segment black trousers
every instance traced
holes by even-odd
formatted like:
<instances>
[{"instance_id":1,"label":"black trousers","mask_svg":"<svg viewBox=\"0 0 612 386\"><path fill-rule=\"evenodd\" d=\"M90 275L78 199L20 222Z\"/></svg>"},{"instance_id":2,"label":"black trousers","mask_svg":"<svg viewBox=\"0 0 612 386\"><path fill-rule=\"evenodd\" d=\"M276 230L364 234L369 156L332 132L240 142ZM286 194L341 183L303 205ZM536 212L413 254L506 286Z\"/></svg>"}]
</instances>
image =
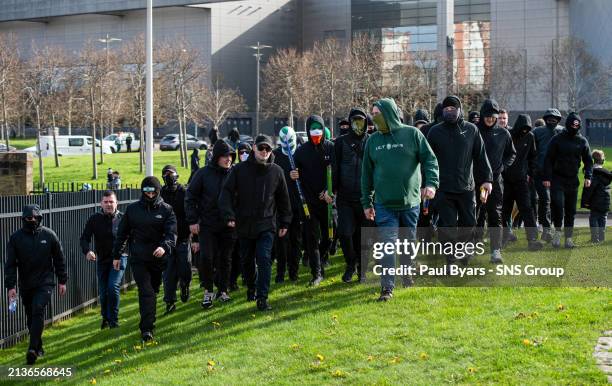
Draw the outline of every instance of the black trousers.
<instances>
[{"instance_id":1,"label":"black trousers","mask_svg":"<svg viewBox=\"0 0 612 386\"><path fill-rule=\"evenodd\" d=\"M524 223L528 241L535 241L537 238L537 229L534 216L533 209L531 205L529 185L525 179L521 181L507 181L504 188L502 218L504 227L510 228L512 225L512 212L515 201L519 210L519 215Z\"/></svg>"},{"instance_id":2,"label":"black trousers","mask_svg":"<svg viewBox=\"0 0 612 386\"><path fill-rule=\"evenodd\" d=\"M479 219L483 212L486 213L487 224L490 240L490 247L491 251L502 248L502 212L504 188L503 178L499 176L492 182L492 191L485 204L481 204L481 200L477 199L477 212L479 215Z\"/></svg>"},{"instance_id":3,"label":"black trousers","mask_svg":"<svg viewBox=\"0 0 612 386\"><path fill-rule=\"evenodd\" d=\"M299 267L299 253L301 233L301 220L299 216L295 215L297 209L293 209L294 216L285 236L280 238L276 234L274 250L277 262L277 269L276 278L284 278L285 274L288 270L289 278L292 279L297 279Z\"/></svg>"},{"instance_id":4,"label":"black trousers","mask_svg":"<svg viewBox=\"0 0 612 386\"><path fill-rule=\"evenodd\" d=\"M327 206L322 206L316 207L309 205L310 217L304 221L305 252L308 258L313 278L324 275L324 269L322 264L326 259L329 252L329 246L330 242L328 232L328 221Z\"/></svg>"},{"instance_id":5,"label":"black trousers","mask_svg":"<svg viewBox=\"0 0 612 386\"><path fill-rule=\"evenodd\" d=\"M338 235L345 259L347 270L353 271L357 269L358 274L361 275L361 252L362 248L361 239L361 228L374 226L372 222L366 219L364 213L362 206L359 202L353 202L337 201L338 213Z\"/></svg>"},{"instance_id":6,"label":"black trousers","mask_svg":"<svg viewBox=\"0 0 612 386\"><path fill-rule=\"evenodd\" d=\"M472 232L476 222L475 215L475 196L473 191L467 191L460 193L453 193L437 191L434 201L434 205L439 217L438 220L438 234L441 242L468 241L472 236Z\"/></svg>"},{"instance_id":7,"label":"black trousers","mask_svg":"<svg viewBox=\"0 0 612 386\"><path fill-rule=\"evenodd\" d=\"M138 288L140 319L139 327L142 332L153 331L155 327L156 315L156 302L162 280L162 273L166 265L166 259L160 259L158 260L150 260L146 261L138 260L132 260L131 263L132 272Z\"/></svg>"},{"instance_id":8,"label":"black trousers","mask_svg":"<svg viewBox=\"0 0 612 386\"><path fill-rule=\"evenodd\" d=\"M240 256L240 249L237 242L236 242L232 252L231 263L230 278L229 285L237 285L238 277L242 275L242 269L243 263Z\"/></svg>"},{"instance_id":9,"label":"black trousers","mask_svg":"<svg viewBox=\"0 0 612 386\"><path fill-rule=\"evenodd\" d=\"M555 228L560 229L563 225L564 229L565 237L572 237L575 217L579 182L578 179L565 179L559 178L553 175L551 186L551 206L552 218Z\"/></svg>"},{"instance_id":10,"label":"black trousers","mask_svg":"<svg viewBox=\"0 0 612 386\"><path fill-rule=\"evenodd\" d=\"M543 177L540 175L536 175L534 178L534 183L538 198L538 213L537 218L540 224L545 228L551 228L551 193L549 189L543 186Z\"/></svg>"},{"instance_id":11,"label":"black trousers","mask_svg":"<svg viewBox=\"0 0 612 386\"><path fill-rule=\"evenodd\" d=\"M46 308L50 301L53 287L49 286L43 286L41 287L19 291L25 311L27 325L30 337L29 338L29 346L28 350L34 350L38 351L42 349L42 337L44 326Z\"/></svg>"},{"instance_id":12,"label":"black trousers","mask_svg":"<svg viewBox=\"0 0 612 386\"><path fill-rule=\"evenodd\" d=\"M191 244L187 241L181 241L183 242L178 242L171 256L168 256L166 269L163 274L164 292L164 301L167 303L175 303L177 299L176 294L177 286L180 281L181 287L188 287L190 284L192 279L191 262Z\"/></svg>"},{"instance_id":13,"label":"black trousers","mask_svg":"<svg viewBox=\"0 0 612 386\"><path fill-rule=\"evenodd\" d=\"M219 292L227 292L230 279L232 255L236 241L234 234L226 231L220 231L214 232L209 229L201 227L199 235L200 249L200 258L198 264L198 271L200 279L200 287L212 293L215 284Z\"/></svg>"}]
</instances>

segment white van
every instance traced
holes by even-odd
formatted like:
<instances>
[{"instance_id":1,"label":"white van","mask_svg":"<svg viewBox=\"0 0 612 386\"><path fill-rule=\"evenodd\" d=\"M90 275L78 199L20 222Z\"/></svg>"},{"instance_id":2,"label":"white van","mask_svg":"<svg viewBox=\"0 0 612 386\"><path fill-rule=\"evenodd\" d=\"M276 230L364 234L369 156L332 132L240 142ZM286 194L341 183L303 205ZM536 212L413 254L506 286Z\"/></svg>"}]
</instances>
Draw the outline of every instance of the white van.
<instances>
[{"instance_id":1,"label":"white van","mask_svg":"<svg viewBox=\"0 0 612 386\"><path fill-rule=\"evenodd\" d=\"M92 136L72 135L58 135L56 137L57 151L59 156L68 155L91 155L92 149ZM54 155L53 146L53 136L40 136L41 154L43 157L52 156ZM35 146L24 149L24 151L32 153L35 157L37 154L37 147ZM103 150L104 154L108 154L113 153L108 145L104 145ZM96 146L98 149L101 145L101 142L96 139ZM98 153L99 149L96 150Z\"/></svg>"},{"instance_id":2,"label":"white van","mask_svg":"<svg viewBox=\"0 0 612 386\"><path fill-rule=\"evenodd\" d=\"M132 153L140 150L140 141L135 139L135 135L130 132L118 132L109 135L103 138L103 143L109 147L113 153L117 152L117 140L119 140L121 144L120 152L127 152L126 137L132 137L131 149Z\"/></svg>"}]
</instances>

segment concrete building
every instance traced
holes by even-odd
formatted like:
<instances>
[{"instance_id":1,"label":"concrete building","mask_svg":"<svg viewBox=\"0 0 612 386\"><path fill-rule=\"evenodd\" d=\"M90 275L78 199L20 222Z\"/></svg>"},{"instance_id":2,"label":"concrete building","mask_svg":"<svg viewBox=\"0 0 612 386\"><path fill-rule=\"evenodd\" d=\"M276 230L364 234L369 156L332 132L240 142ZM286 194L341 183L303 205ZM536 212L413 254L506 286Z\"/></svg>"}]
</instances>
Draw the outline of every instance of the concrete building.
<instances>
[{"instance_id":1,"label":"concrete building","mask_svg":"<svg viewBox=\"0 0 612 386\"><path fill-rule=\"evenodd\" d=\"M545 65L562 39L571 36L584 39L592 53L604 64L612 65L612 47L605 38L612 35L612 0L419 0L410 1L348 0L268 0L218 1L155 0L155 39L183 36L199 49L213 77L220 77L229 87L239 87L253 111L255 104L255 60L248 46L259 42L279 48L292 46L308 50L316 40L334 37L347 44L355 34L366 32L379 37L383 47L386 69L404 63L406 51L440 51L446 39L440 39L441 32L438 8L442 2L451 4L451 34L454 84L478 87L495 84L489 73L496 51L503 49L513 49L525 56L524 69L536 64ZM49 0L0 0L0 32L12 31L19 35L26 53L31 41L60 44L75 52L88 39L98 39L107 35L127 39L144 30L144 0L65 0L59 3ZM512 121L516 113L526 111L536 116L553 104L565 110L561 99L540 85L530 81L512 90L508 104ZM607 107L584 112L588 124L597 129L602 141L612 141L612 115ZM248 133L253 121L253 114L246 113L232 118L231 123ZM264 51L263 65L267 56Z\"/></svg>"}]
</instances>

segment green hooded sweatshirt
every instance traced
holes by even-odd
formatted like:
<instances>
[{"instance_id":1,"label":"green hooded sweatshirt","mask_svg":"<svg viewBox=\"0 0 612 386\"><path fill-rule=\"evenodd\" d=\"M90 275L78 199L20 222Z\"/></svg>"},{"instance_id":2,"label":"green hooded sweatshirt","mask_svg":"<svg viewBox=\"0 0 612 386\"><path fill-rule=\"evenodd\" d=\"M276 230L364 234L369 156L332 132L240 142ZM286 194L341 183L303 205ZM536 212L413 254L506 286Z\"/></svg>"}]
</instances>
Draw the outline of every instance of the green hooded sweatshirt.
<instances>
[{"instance_id":1,"label":"green hooded sweatshirt","mask_svg":"<svg viewBox=\"0 0 612 386\"><path fill-rule=\"evenodd\" d=\"M425 179L423 186L438 188L439 184L439 176L437 159L423 134L417 128L402 124L399 117L399 110L394 100L390 98L385 98L373 103L381 112L390 130L386 135L377 131L370 136L365 145L361 179L361 203L364 208L369 208L373 206L373 200L386 208L394 210L402 210L411 208L420 204L421 172L421 168Z\"/></svg>"}]
</instances>

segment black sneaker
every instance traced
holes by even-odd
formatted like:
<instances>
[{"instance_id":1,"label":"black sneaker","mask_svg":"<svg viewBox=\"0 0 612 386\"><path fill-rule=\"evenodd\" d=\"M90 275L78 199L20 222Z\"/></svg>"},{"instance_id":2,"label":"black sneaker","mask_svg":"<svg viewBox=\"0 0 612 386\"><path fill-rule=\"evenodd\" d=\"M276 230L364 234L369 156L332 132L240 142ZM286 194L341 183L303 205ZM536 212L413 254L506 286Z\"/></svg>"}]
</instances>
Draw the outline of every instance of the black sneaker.
<instances>
[{"instance_id":1,"label":"black sneaker","mask_svg":"<svg viewBox=\"0 0 612 386\"><path fill-rule=\"evenodd\" d=\"M236 282L229 284L228 290L231 292L238 291L240 288Z\"/></svg>"},{"instance_id":2,"label":"black sneaker","mask_svg":"<svg viewBox=\"0 0 612 386\"><path fill-rule=\"evenodd\" d=\"M406 274L407 275L402 275L402 284L404 288L408 288L413 286L414 285L414 281L412 275Z\"/></svg>"},{"instance_id":3,"label":"black sneaker","mask_svg":"<svg viewBox=\"0 0 612 386\"><path fill-rule=\"evenodd\" d=\"M103 320L101 324L101 325L100 329L102 330L109 327L109 322L107 320Z\"/></svg>"},{"instance_id":4,"label":"black sneaker","mask_svg":"<svg viewBox=\"0 0 612 386\"><path fill-rule=\"evenodd\" d=\"M175 303L166 303L166 310L164 314L164 316L173 313L176 309L176 307Z\"/></svg>"},{"instance_id":5,"label":"black sneaker","mask_svg":"<svg viewBox=\"0 0 612 386\"><path fill-rule=\"evenodd\" d=\"M276 276L275 279L275 283L280 284L280 283L284 283L284 277L280 276Z\"/></svg>"},{"instance_id":6,"label":"black sneaker","mask_svg":"<svg viewBox=\"0 0 612 386\"><path fill-rule=\"evenodd\" d=\"M207 309L211 309L209 308L213 307L214 293L209 291L205 290L203 300L201 304L202 308Z\"/></svg>"},{"instance_id":7,"label":"black sneaker","mask_svg":"<svg viewBox=\"0 0 612 386\"><path fill-rule=\"evenodd\" d=\"M313 286L314 287L319 286L323 278L322 276L318 276L314 278L309 282L309 286Z\"/></svg>"},{"instance_id":8,"label":"black sneaker","mask_svg":"<svg viewBox=\"0 0 612 386\"><path fill-rule=\"evenodd\" d=\"M190 291L189 286L185 285L187 286L181 286L181 293L180 298L183 303L186 303L190 298Z\"/></svg>"},{"instance_id":9,"label":"black sneaker","mask_svg":"<svg viewBox=\"0 0 612 386\"><path fill-rule=\"evenodd\" d=\"M268 311L272 309L272 308L268 302L268 301L269 300L261 298L263 299L257 299L257 309L260 311Z\"/></svg>"},{"instance_id":10,"label":"black sneaker","mask_svg":"<svg viewBox=\"0 0 612 386\"><path fill-rule=\"evenodd\" d=\"M39 358L44 356L45 352L43 348L39 348L41 349L37 350L37 357L39 357Z\"/></svg>"},{"instance_id":11,"label":"black sneaker","mask_svg":"<svg viewBox=\"0 0 612 386\"><path fill-rule=\"evenodd\" d=\"M33 365L36 361L38 357L37 352L36 350L31 349L27 351L26 358L26 363L29 365Z\"/></svg>"},{"instance_id":12,"label":"black sneaker","mask_svg":"<svg viewBox=\"0 0 612 386\"><path fill-rule=\"evenodd\" d=\"M153 334L151 331L144 331L146 332L142 332L141 337L143 342L145 342L145 343L153 340L154 339Z\"/></svg>"},{"instance_id":13,"label":"black sneaker","mask_svg":"<svg viewBox=\"0 0 612 386\"><path fill-rule=\"evenodd\" d=\"M290 274L289 276L289 280L292 282L297 282L298 280L298 275L296 274Z\"/></svg>"},{"instance_id":14,"label":"black sneaker","mask_svg":"<svg viewBox=\"0 0 612 386\"><path fill-rule=\"evenodd\" d=\"M544 228L544 229L540 237L541 239L542 240L546 242L550 242L553 240L553 236L552 231L550 228Z\"/></svg>"},{"instance_id":15,"label":"black sneaker","mask_svg":"<svg viewBox=\"0 0 612 386\"><path fill-rule=\"evenodd\" d=\"M247 301L255 301L256 299L256 292L253 288L253 290L248 289L250 290L247 290Z\"/></svg>"},{"instance_id":16,"label":"black sneaker","mask_svg":"<svg viewBox=\"0 0 612 386\"><path fill-rule=\"evenodd\" d=\"M385 302L390 300L393 296L393 290L389 288L383 288L379 297L377 300L377 301L381 302Z\"/></svg>"},{"instance_id":17,"label":"black sneaker","mask_svg":"<svg viewBox=\"0 0 612 386\"><path fill-rule=\"evenodd\" d=\"M110 324L109 322L109 328L112 329L118 328L120 327L119 323L115 322L111 322Z\"/></svg>"},{"instance_id":18,"label":"black sneaker","mask_svg":"<svg viewBox=\"0 0 612 386\"><path fill-rule=\"evenodd\" d=\"M348 283L352 281L353 273L354 275L355 269L353 268L346 268L346 269L342 277L342 281L346 283Z\"/></svg>"}]
</instances>

